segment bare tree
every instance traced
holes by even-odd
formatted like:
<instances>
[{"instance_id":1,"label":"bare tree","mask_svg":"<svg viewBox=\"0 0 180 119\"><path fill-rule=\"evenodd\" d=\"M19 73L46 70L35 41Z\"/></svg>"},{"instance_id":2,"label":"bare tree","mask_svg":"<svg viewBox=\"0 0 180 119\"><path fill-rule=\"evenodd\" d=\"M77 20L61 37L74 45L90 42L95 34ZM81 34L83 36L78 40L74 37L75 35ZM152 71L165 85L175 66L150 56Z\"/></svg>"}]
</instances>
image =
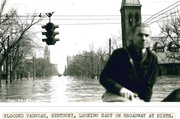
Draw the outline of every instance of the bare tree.
<instances>
[{"instance_id":1,"label":"bare tree","mask_svg":"<svg viewBox=\"0 0 180 119\"><path fill-rule=\"evenodd\" d=\"M161 30L161 38L157 41L159 45L163 46L165 49L165 51L166 57L174 61L180 61L180 55L179 51L180 45L180 13L178 9L174 11L170 11L170 13L166 13L170 15L165 15L169 17L166 17L162 16L162 20L160 21L159 22L159 26Z\"/></svg>"},{"instance_id":2,"label":"bare tree","mask_svg":"<svg viewBox=\"0 0 180 119\"><path fill-rule=\"evenodd\" d=\"M22 58L26 56L27 54L31 52L31 50L37 46L33 39L32 35L29 34L33 34L33 33L30 28L42 20L42 18L40 18L36 15L27 15L23 20L17 13L17 11L12 9L8 14L3 14L3 11L7 0L4 0L1 6L0 11L0 48L1 54L0 63L0 67L2 66L5 60L9 61L9 58L7 57L11 56L11 60L15 63L11 66L13 67L17 67L17 66L20 62Z\"/></svg>"}]
</instances>

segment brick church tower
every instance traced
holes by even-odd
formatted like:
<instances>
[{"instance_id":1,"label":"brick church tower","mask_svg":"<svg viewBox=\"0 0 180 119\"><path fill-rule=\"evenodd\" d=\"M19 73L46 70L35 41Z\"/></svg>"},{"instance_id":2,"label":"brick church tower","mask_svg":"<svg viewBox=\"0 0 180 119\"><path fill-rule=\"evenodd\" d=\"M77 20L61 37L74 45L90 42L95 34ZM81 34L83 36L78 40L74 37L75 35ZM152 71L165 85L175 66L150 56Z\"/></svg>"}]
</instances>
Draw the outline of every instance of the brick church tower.
<instances>
[{"instance_id":1,"label":"brick church tower","mask_svg":"<svg viewBox=\"0 0 180 119\"><path fill-rule=\"evenodd\" d=\"M121 18L122 32L122 39L123 47L125 47L129 45L132 39L131 40L132 33L132 29L135 24L139 22L141 22L141 5L139 1L140 0L122 0L121 8L120 10L121 14Z\"/></svg>"}]
</instances>

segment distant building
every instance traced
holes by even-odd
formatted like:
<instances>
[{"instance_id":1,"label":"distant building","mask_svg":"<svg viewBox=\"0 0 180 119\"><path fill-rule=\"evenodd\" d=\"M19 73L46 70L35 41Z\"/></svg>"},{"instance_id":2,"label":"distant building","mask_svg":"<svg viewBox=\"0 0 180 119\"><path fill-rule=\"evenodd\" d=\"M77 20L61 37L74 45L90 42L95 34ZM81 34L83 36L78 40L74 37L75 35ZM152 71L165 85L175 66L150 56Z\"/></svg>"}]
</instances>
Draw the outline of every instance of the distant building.
<instances>
[{"instance_id":1,"label":"distant building","mask_svg":"<svg viewBox=\"0 0 180 119\"><path fill-rule=\"evenodd\" d=\"M158 74L161 75L179 75L180 73L180 60L177 58L180 58L180 47L176 45L175 46L173 42L170 42L170 39L167 39L167 37L165 41L165 37L156 37L152 38L153 40L154 41L159 41L157 46L156 47L155 51L158 58L158 63L159 65L158 70ZM160 41L164 41L163 43Z\"/></svg>"},{"instance_id":2,"label":"distant building","mask_svg":"<svg viewBox=\"0 0 180 119\"><path fill-rule=\"evenodd\" d=\"M46 44L44 51L44 59L50 62L50 50L49 50L47 45Z\"/></svg>"},{"instance_id":3,"label":"distant building","mask_svg":"<svg viewBox=\"0 0 180 119\"><path fill-rule=\"evenodd\" d=\"M73 63L74 57L75 56L67 56L67 67L68 67Z\"/></svg>"},{"instance_id":4,"label":"distant building","mask_svg":"<svg viewBox=\"0 0 180 119\"><path fill-rule=\"evenodd\" d=\"M50 61L50 49L49 51L48 46L45 46L44 53L44 57L40 58L35 58L35 57L31 59L25 59L22 66L22 71L21 71L23 75L24 78L28 77L27 78L31 77L40 78L48 77L53 75L57 75L59 74L58 71L58 64L52 64Z\"/></svg>"},{"instance_id":5,"label":"distant building","mask_svg":"<svg viewBox=\"0 0 180 119\"><path fill-rule=\"evenodd\" d=\"M52 67L52 71L54 75L58 75L59 74L58 69L58 64L54 64L50 62L50 50L49 50L47 45L46 44L44 51L44 60L48 61L51 65Z\"/></svg>"}]
</instances>

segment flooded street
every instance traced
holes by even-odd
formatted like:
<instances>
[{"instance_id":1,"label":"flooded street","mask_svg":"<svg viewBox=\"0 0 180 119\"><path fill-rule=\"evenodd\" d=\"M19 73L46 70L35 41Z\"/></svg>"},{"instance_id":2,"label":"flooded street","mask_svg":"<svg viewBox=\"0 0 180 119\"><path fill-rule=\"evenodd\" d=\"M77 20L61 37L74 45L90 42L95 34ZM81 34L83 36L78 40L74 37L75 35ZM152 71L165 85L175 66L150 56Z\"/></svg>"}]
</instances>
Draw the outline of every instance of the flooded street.
<instances>
[{"instance_id":1,"label":"flooded street","mask_svg":"<svg viewBox=\"0 0 180 119\"><path fill-rule=\"evenodd\" d=\"M0 101L3 102L20 102L24 101L29 102L94 102L99 100L100 101L101 100L101 96L104 91L103 87L101 87L97 79L79 79L72 77L62 77L54 76L48 79L37 79L33 81L32 79L30 80L16 80L11 84L6 85L4 80L1 86L0 93Z\"/></svg>"},{"instance_id":2,"label":"flooded street","mask_svg":"<svg viewBox=\"0 0 180 119\"><path fill-rule=\"evenodd\" d=\"M162 77L158 77L157 80L157 81L154 86L153 93L151 101L153 101L158 102L162 100L174 90L178 88L180 88L180 76L160 76Z\"/></svg>"},{"instance_id":3,"label":"flooded street","mask_svg":"<svg viewBox=\"0 0 180 119\"><path fill-rule=\"evenodd\" d=\"M54 76L53 77L46 79L41 79L31 80L33 79L25 80L27 79L21 80L16 80L11 84L6 85L4 79L2 82L0 89L0 102L101 102L101 97L104 92L103 88L99 83L98 79L82 79L73 77L69 77L61 76L63 77ZM158 102L168 95L171 92L175 89L179 87L180 87L180 77L169 77L161 76L163 77L158 77L157 83L155 84L152 99L152 101L156 101Z\"/></svg>"}]
</instances>

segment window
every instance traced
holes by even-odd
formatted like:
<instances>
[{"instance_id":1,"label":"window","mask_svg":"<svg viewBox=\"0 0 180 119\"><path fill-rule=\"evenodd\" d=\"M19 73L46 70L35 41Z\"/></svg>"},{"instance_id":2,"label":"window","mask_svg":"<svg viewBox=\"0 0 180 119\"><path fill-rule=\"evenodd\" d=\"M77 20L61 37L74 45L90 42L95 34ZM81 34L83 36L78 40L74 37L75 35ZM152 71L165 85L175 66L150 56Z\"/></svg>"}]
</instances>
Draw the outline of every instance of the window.
<instances>
[{"instance_id":1,"label":"window","mask_svg":"<svg viewBox=\"0 0 180 119\"><path fill-rule=\"evenodd\" d=\"M156 48L156 52L164 52L164 47L162 45L160 48L160 46Z\"/></svg>"},{"instance_id":2,"label":"window","mask_svg":"<svg viewBox=\"0 0 180 119\"><path fill-rule=\"evenodd\" d=\"M135 17L135 21L137 24L140 20L140 15L137 13L136 13Z\"/></svg>"},{"instance_id":3,"label":"window","mask_svg":"<svg viewBox=\"0 0 180 119\"><path fill-rule=\"evenodd\" d=\"M170 50L170 52L179 52L179 48L177 47L171 47Z\"/></svg>"},{"instance_id":4,"label":"window","mask_svg":"<svg viewBox=\"0 0 180 119\"><path fill-rule=\"evenodd\" d=\"M133 14L131 12L129 15L129 26L133 26Z\"/></svg>"}]
</instances>

